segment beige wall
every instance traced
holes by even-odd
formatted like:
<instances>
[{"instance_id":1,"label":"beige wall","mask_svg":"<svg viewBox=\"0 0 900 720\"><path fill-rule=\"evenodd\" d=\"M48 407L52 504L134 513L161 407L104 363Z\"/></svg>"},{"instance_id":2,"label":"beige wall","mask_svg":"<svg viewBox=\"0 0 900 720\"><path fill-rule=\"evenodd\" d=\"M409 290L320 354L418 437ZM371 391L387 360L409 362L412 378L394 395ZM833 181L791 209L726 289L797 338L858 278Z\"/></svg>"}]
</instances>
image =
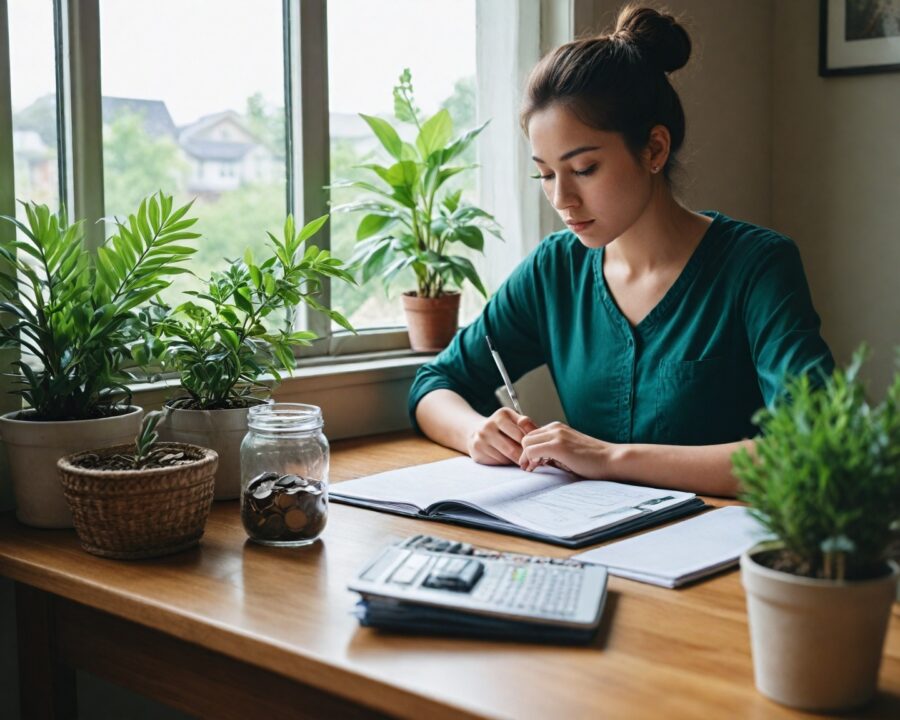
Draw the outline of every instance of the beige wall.
<instances>
[{"instance_id":1,"label":"beige wall","mask_svg":"<svg viewBox=\"0 0 900 720\"><path fill-rule=\"evenodd\" d=\"M796 240L801 249L825 335L840 363L846 362L856 345L865 340L874 352L865 374L876 397L880 397L892 373L894 348L900 345L900 126L900 73L824 78L818 77L818 0L780 0L775 3L774 27L772 224Z\"/></svg>"},{"instance_id":2,"label":"beige wall","mask_svg":"<svg viewBox=\"0 0 900 720\"><path fill-rule=\"evenodd\" d=\"M684 172L675 177L677 188L687 205L695 209L716 209L736 218L768 226L771 222L771 73L773 8L771 0L674 0L667 3L650 1L646 4L662 9L666 8L681 19L691 36L693 45L692 57L684 69L672 74L671 79L681 97L687 120L686 140L680 156ZM587 25L598 31L612 30L618 9L625 3L608 0L595 0L592 13L587 11L578 16L580 34Z\"/></svg>"}]
</instances>

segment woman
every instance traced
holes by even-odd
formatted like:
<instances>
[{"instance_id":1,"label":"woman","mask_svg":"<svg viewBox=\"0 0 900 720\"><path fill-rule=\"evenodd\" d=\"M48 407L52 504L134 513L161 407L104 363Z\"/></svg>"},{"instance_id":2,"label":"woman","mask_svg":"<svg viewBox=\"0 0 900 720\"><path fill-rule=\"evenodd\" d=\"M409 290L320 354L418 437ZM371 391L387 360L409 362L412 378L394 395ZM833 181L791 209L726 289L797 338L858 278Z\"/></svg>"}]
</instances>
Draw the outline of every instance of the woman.
<instances>
[{"instance_id":1,"label":"woman","mask_svg":"<svg viewBox=\"0 0 900 720\"><path fill-rule=\"evenodd\" d=\"M692 47L686 31L671 17L647 8L625 8L613 34L564 44L544 58L531 73L521 117L544 192L569 229L546 237L505 282L477 320L461 332L438 358L418 372L410 394L410 413L415 425L429 437L487 464L518 464L528 471L550 463L587 478L625 480L715 495L733 496L739 488L730 471L732 453L757 432L750 420L755 410L777 398L785 374L830 373L834 362L821 334L798 252L792 241L772 231L710 212L695 213L674 198L669 178L686 130L681 103L666 75L686 65ZM484 338L490 334L513 379L547 362L569 422L537 427L528 417L500 407L493 393L501 381Z\"/></svg>"}]
</instances>

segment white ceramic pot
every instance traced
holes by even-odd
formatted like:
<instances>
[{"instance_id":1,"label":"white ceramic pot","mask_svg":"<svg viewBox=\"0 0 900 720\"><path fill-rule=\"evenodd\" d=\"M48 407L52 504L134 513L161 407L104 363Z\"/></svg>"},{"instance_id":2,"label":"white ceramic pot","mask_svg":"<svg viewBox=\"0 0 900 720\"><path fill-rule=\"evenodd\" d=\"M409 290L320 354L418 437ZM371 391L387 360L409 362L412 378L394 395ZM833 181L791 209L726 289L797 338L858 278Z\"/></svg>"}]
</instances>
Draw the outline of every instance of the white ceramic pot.
<instances>
[{"instance_id":1,"label":"white ceramic pot","mask_svg":"<svg viewBox=\"0 0 900 720\"><path fill-rule=\"evenodd\" d=\"M61 457L75 452L134 442L139 432L143 411L138 406L129 406L129 412L113 417L85 420L55 421L38 421L22 419L34 414L32 410L14 411L0 416L0 434L6 447L16 506L16 515L20 522L31 526L45 528L72 528L73 523L70 511L65 499L56 464Z\"/></svg>"},{"instance_id":2,"label":"white ceramic pot","mask_svg":"<svg viewBox=\"0 0 900 720\"><path fill-rule=\"evenodd\" d=\"M247 419L249 408L241 408L210 410L171 409L164 422L157 427L161 440L186 443L212 449L218 454L219 462L216 477L214 500L237 499L240 495L240 445L247 431Z\"/></svg>"},{"instance_id":3,"label":"white ceramic pot","mask_svg":"<svg viewBox=\"0 0 900 720\"><path fill-rule=\"evenodd\" d=\"M810 711L838 711L860 706L873 696L876 689L886 630L900 572L896 564L890 562L890 572L873 580L842 582L806 578L770 569L754 561L752 556L767 547L757 546L741 557L742 582L746 591L756 686L761 693L781 704Z\"/></svg>"}]
</instances>

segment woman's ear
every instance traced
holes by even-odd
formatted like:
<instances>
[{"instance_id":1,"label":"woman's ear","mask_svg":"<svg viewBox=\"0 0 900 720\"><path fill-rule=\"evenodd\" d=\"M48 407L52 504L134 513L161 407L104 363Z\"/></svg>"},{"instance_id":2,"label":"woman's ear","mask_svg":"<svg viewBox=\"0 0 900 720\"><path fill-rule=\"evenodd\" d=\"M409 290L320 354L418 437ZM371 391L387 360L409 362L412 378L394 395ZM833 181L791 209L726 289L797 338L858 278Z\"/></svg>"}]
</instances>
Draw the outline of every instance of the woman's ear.
<instances>
[{"instance_id":1,"label":"woman's ear","mask_svg":"<svg viewBox=\"0 0 900 720\"><path fill-rule=\"evenodd\" d=\"M662 125L656 125L651 129L648 140L642 155L646 169L651 173L656 174L664 168L668 160L671 144L671 136L668 129Z\"/></svg>"}]
</instances>

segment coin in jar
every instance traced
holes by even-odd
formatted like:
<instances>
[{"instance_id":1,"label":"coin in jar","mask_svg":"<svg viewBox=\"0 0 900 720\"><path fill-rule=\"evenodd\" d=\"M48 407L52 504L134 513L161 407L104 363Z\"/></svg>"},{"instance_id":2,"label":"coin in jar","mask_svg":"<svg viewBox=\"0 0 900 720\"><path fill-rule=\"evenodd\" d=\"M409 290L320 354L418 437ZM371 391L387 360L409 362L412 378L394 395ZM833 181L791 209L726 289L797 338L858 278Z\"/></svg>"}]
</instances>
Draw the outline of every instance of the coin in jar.
<instances>
[{"instance_id":1,"label":"coin in jar","mask_svg":"<svg viewBox=\"0 0 900 720\"><path fill-rule=\"evenodd\" d=\"M293 497L289 494L285 492L281 492L275 499L273 503L283 510L286 511L295 505L295 501Z\"/></svg>"},{"instance_id":2,"label":"coin in jar","mask_svg":"<svg viewBox=\"0 0 900 720\"><path fill-rule=\"evenodd\" d=\"M284 519L286 525L289 530L296 533L306 527L308 520L306 513L298 507L290 510L285 514Z\"/></svg>"},{"instance_id":3,"label":"coin in jar","mask_svg":"<svg viewBox=\"0 0 900 720\"><path fill-rule=\"evenodd\" d=\"M268 501L272 495L272 489L270 485L262 485L255 490L252 495L258 507L262 508L268 505Z\"/></svg>"},{"instance_id":4,"label":"coin in jar","mask_svg":"<svg viewBox=\"0 0 900 720\"><path fill-rule=\"evenodd\" d=\"M273 472L262 472L251 480L248 485L248 491L252 493L255 490L260 487L260 485L269 481L278 479L278 474Z\"/></svg>"},{"instance_id":5,"label":"coin in jar","mask_svg":"<svg viewBox=\"0 0 900 720\"><path fill-rule=\"evenodd\" d=\"M277 514L271 514L266 519L260 531L262 536L267 539L277 539L285 532L285 522L281 515Z\"/></svg>"}]
</instances>

